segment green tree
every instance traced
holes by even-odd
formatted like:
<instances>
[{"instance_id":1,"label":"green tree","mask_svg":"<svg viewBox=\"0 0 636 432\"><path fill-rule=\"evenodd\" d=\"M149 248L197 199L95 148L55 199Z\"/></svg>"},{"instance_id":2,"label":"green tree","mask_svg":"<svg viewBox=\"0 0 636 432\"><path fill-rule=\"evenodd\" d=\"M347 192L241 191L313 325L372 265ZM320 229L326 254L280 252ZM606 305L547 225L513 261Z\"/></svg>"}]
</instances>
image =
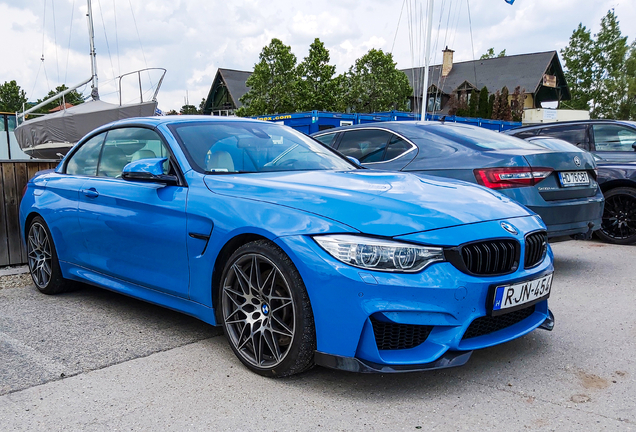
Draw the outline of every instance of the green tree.
<instances>
[{"instance_id":1,"label":"green tree","mask_svg":"<svg viewBox=\"0 0 636 432\"><path fill-rule=\"evenodd\" d=\"M182 106L179 113L182 115L190 115L199 114L198 110L197 110L196 106L187 104Z\"/></svg>"},{"instance_id":2,"label":"green tree","mask_svg":"<svg viewBox=\"0 0 636 432\"><path fill-rule=\"evenodd\" d=\"M625 63L625 75L627 83L627 94L620 105L618 118L632 120L636 120L636 41L631 46L629 55Z\"/></svg>"},{"instance_id":3,"label":"green tree","mask_svg":"<svg viewBox=\"0 0 636 432\"><path fill-rule=\"evenodd\" d=\"M74 106L84 103L84 99L81 93L80 93L75 90L73 90L62 97L51 102L37 110L37 112L42 113L48 113L52 110L59 107L63 106L64 102ZM41 99L38 99L37 103L39 104L45 100L54 96L68 89L68 88L64 83L53 90L49 91L47 95Z\"/></svg>"},{"instance_id":4,"label":"green tree","mask_svg":"<svg viewBox=\"0 0 636 432\"><path fill-rule=\"evenodd\" d=\"M468 109L468 116L471 117L476 117L478 116L479 108L479 95L475 89L473 89L470 94L470 97Z\"/></svg>"},{"instance_id":5,"label":"green tree","mask_svg":"<svg viewBox=\"0 0 636 432\"><path fill-rule=\"evenodd\" d=\"M502 116L501 97L501 93L498 89L495 94L491 96L493 99L491 114L490 118L494 120L501 120Z\"/></svg>"},{"instance_id":6,"label":"green tree","mask_svg":"<svg viewBox=\"0 0 636 432\"><path fill-rule=\"evenodd\" d=\"M412 92L407 76L397 69L391 53L385 53L381 50L371 49L368 53L359 58L349 70L344 78L342 87L345 91L344 100L346 105L352 112L365 113L394 110L406 110L408 99Z\"/></svg>"},{"instance_id":7,"label":"green tree","mask_svg":"<svg viewBox=\"0 0 636 432\"><path fill-rule=\"evenodd\" d=\"M206 98L202 98L202 99L199 105L197 112L199 114L203 114L204 108L205 110Z\"/></svg>"},{"instance_id":8,"label":"green tree","mask_svg":"<svg viewBox=\"0 0 636 432\"><path fill-rule=\"evenodd\" d=\"M467 93L462 93L458 95L457 99L456 110L455 115L459 117L467 117L470 115L470 111L469 106L467 99L468 99Z\"/></svg>"},{"instance_id":9,"label":"green tree","mask_svg":"<svg viewBox=\"0 0 636 432\"><path fill-rule=\"evenodd\" d=\"M489 119L489 95L488 90L485 85L480 91L479 95L478 110L478 117L480 118Z\"/></svg>"},{"instance_id":10,"label":"green tree","mask_svg":"<svg viewBox=\"0 0 636 432\"><path fill-rule=\"evenodd\" d=\"M512 120L519 122L523 120L524 105L526 97L525 92L525 88L523 89L519 86L515 87L511 100Z\"/></svg>"},{"instance_id":11,"label":"green tree","mask_svg":"<svg viewBox=\"0 0 636 432\"><path fill-rule=\"evenodd\" d=\"M628 97L629 85L629 76L627 72L628 57L630 52L626 37L622 37L617 17L611 9L601 20L601 29L593 38L590 32L581 22L570 38L569 45L560 51L566 65L565 76L573 99L565 105L569 108L589 110L592 118L620 118Z\"/></svg>"},{"instance_id":12,"label":"green tree","mask_svg":"<svg viewBox=\"0 0 636 432\"><path fill-rule=\"evenodd\" d=\"M499 54L495 55L494 48L489 48L480 58L480 60L489 59L497 57L505 57L506 55L506 49L502 50Z\"/></svg>"},{"instance_id":13,"label":"green tree","mask_svg":"<svg viewBox=\"0 0 636 432\"><path fill-rule=\"evenodd\" d=\"M572 109L589 110L593 92L593 87L595 83L596 72L594 64L596 56L596 49L592 40L591 33L581 22L571 36L567 47L560 51L566 67L564 74L569 87L571 95L571 99L566 106Z\"/></svg>"},{"instance_id":14,"label":"green tree","mask_svg":"<svg viewBox=\"0 0 636 432\"><path fill-rule=\"evenodd\" d=\"M23 106L27 101L26 93L20 87L15 80L13 80L0 85L0 111L14 113L22 110Z\"/></svg>"},{"instance_id":15,"label":"green tree","mask_svg":"<svg viewBox=\"0 0 636 432\"><path fill-rule=\"evenodd\" d=\"M497 98L496 94L490 94L488 100L488 107L487 116L483 118L490 119L494 119L493 115L494 107L495 102Z\"/></svg>"},{"instance_id":16,"label":"green tree","mask_svg":"<svg viewBox=\"0 0 636 432\"><path fill-rule=\"evenodd\" d=\"M291 47L284 45L281 40L274 38L269 45L264 47L259 56L260 61L254 66L254 71L245 84L250 90L239 99L245 105L237 110L237 115L248 116L292 112L296 111L296 95L298 80L296 64L297 60L295 55L291 51Z\"/></svg>"},{"instance_id":17,"label":"green tree","mask_svg":"<svg viewBox=\"0 0 636 432\"><path fill-rule=\"evenodd\" d=\"M296 111L309 111L313 110L326 111L336 111L338 104L338 96L339 91L338 82L334 78L336 67L329 64L330 58L329 52L321 41L317 37L310 46L309 53L297 67L298 85Z\"/></svg>"},{"instance_id":18,"label":"green tree","mask_svg":"<svg viewBox=\"0 0 636 432\"><path fill-rule=\"evenodd\" d=\"M504 86L501 93L500 100L500 119L506 121L512 121L512 112L509 100L509 92L508 87Z\"/></svg>"}]
</instances>

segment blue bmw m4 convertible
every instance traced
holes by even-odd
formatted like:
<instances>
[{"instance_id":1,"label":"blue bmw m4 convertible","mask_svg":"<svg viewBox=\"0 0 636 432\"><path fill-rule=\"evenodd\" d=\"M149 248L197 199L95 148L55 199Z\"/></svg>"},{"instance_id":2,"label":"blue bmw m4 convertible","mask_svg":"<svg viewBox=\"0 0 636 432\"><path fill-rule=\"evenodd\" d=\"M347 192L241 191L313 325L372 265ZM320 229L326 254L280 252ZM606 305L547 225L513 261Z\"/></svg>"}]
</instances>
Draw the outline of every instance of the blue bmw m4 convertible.
<instances>
[{"instance_id":1,"label":"blue bmw m4 convertible","mask_svg":"<svg viewBox=\"0 0 636 432\"><path fill-rule=\"evenodd\" d=\"M76 280L177 310L223 328L232 350L246 367L264 376L288 376L318 365L358 372L403 372L464 365L473 350L507 342L540 327L550 330L555 322L547 304L554 266L544 224L538 216L501 194L477 185L454 180L399 173L367 171L328 147L285 126L253 120L182 116L128 119L97 128L76 145L54 171L41 172L28 182L19 215L31 273L38 290L48 295L68 290Z\"/></svg>"}]
</instances>

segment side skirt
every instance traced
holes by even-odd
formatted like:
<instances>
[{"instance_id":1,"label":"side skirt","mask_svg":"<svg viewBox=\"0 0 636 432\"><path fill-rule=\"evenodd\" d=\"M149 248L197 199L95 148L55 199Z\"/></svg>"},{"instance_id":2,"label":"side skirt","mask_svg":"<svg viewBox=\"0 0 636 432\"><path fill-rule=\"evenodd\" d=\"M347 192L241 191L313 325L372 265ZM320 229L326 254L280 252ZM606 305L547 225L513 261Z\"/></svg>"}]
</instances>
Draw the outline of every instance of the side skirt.
<instances>
[{"instance_id":1,"label":"side skirt","mask_svg":"<svg viewBox=\"0 0 636 432\"><path fill-rule=\"evenodd\" d=\"M209 324L214 326L218 325L216 321L214 308L183 298L168 294L124 281L66 262L60 261L60 267L65 278L76 281L88 284L122 294L179 312L189 315Z\"/></svg>"}]
</instances>

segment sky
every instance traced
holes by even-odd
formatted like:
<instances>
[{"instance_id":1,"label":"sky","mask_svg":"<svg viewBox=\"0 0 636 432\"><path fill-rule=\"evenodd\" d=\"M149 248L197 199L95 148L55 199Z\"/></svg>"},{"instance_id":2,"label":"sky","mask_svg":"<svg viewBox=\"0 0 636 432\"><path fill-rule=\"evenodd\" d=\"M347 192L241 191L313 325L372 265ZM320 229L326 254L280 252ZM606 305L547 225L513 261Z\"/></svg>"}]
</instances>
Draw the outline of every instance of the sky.
<instances>
[{"instance_id":1,"label":"sky","mask_svg":"<svg viewBox=\"0 0 636 432\"><path fill-rule=\"evenodd\" d=\"M309 46L317 36L324 42L339 73L344 72L372 47L392 53L399 69L424 65L426 0L314 0L310 2L286 0L92 0L100 94L105 101L118 102L119 96L116 77L143 68L165 68L167 72L157 97L161 110L179 109L186 101L197 106L208 93L218 68L252 70L263 47L275 37L290 46L300 62L308 53ZM510 55L563 49L579 22L596 34L601 18L613 8L630 43L636 38L636 0L516 0L512 6L501 0L434 0L433 33L431 40L431 62L440 63L444 46L455 50L454 61L472 60L493 47L497 53L504 49ZM77 85L91 76L85 0L0 0L0 36L1 40L0 83L16 80L32 102L60 84ZM122 102L127 103L139 101L138 75L130 75L122 80ZM144 98L149 98L161 74L155 71L141 74ZM87 97L91 89L80 88Z\"/></svg>"}]
</instances>

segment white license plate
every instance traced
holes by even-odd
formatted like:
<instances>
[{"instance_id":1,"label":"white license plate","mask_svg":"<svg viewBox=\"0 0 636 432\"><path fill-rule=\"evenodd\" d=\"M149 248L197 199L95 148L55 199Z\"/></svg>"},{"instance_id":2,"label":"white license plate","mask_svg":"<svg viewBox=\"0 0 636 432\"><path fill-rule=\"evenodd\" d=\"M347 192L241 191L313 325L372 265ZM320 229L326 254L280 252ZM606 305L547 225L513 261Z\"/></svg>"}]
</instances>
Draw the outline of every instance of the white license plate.
<instances>
[{"instance_id":1,"label":"white license plate","mask_svg":"<svg viewBox=\"0 0 636 432\"><path fill-rule=\"evenodd\" d=\"M561 183L563 187L576 186L585 185L589 185L589 177L587 171L578 171L574 172L559 172L559 176Z\"/></svg>"},{"instance_id":2,"label":"white license plate","mask_svg":"<svg viewBox=\"0 0 636 432\"><path fill-rule=\"evenodd\" d=\"M508 309L534 302L535 300L540 299L547 298L550 293L553 274L549 274L540 278L509 285L501 286L496 287L494 295L493 308L493 315L498 315L505 312Z\"/></svg>"}]
</instances>

